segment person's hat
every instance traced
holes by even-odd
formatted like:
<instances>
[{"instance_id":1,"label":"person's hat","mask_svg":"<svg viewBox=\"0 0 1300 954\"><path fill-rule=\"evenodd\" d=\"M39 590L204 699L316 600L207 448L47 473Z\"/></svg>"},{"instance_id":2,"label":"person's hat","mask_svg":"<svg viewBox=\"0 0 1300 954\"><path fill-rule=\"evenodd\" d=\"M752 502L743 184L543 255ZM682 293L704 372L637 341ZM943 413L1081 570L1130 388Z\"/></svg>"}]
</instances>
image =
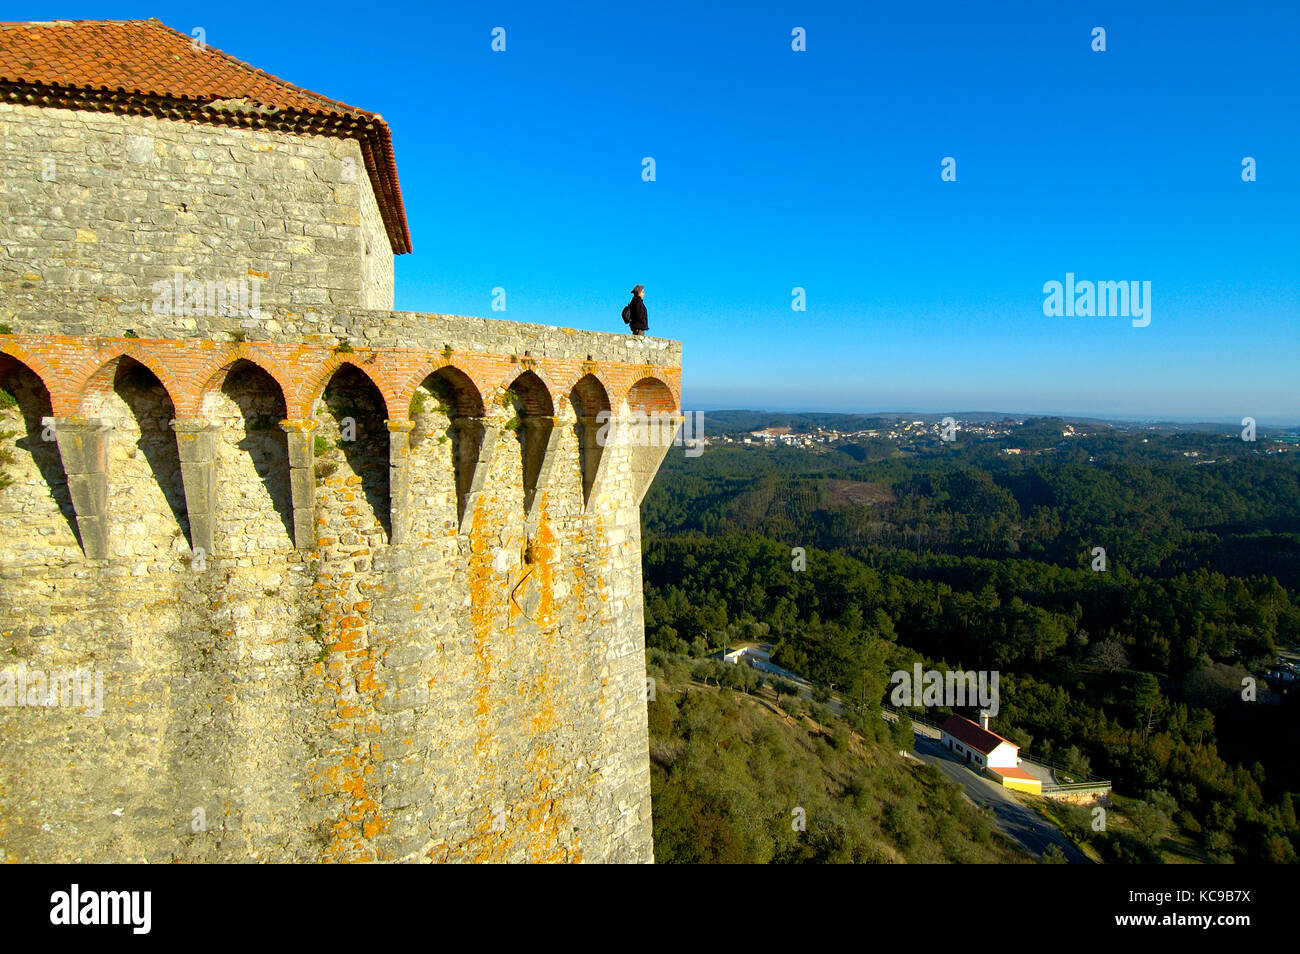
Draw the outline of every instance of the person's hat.
<instances>
[{"instance_id":1,"label":"person's hat","mask_svg":"<svg viewBox=\"0 0 1300 954\"><path fill-rule=\"evenodd\" d=\"M644 285L636 284L632 290L632 294L638 294L644 291Z\"/></svg>"}]
</instances>

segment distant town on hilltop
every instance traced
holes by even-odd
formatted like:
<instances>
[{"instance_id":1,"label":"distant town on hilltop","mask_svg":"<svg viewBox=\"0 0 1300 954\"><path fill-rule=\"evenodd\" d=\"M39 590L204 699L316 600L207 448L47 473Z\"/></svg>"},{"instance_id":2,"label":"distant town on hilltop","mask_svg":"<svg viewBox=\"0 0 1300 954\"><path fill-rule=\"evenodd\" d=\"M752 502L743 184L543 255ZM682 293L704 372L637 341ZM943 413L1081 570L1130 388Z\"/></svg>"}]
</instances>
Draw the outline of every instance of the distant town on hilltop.
<instances>
[{"instance_id":1,"label":"distant town on hilltop","mask_svg":"<svg viewBox=\"0 0 1300 954\"><path fill-rule=\"evenodd\" d=\"M1041 417L983 412L964 412L948 415L913 413L862 415L821 412L773 412L742 410L704 411L704 445L752 445L842 449L868 442L887 441L901 452L914 452L961 440L999 443L999 450L1009 455L1046 453L1072 439L1088 437L1109 431L1129 435L1187 436L1186 457L1198 458L1206 453L1206 438L1223 438L1236 452L1256 454L1281 454L1300 444L1300 429L1258 427L1254 443L1242 440L1242 428L1213 422L1193 423L1111 421L1080 417Z\"/></svg>"}]
</instances>

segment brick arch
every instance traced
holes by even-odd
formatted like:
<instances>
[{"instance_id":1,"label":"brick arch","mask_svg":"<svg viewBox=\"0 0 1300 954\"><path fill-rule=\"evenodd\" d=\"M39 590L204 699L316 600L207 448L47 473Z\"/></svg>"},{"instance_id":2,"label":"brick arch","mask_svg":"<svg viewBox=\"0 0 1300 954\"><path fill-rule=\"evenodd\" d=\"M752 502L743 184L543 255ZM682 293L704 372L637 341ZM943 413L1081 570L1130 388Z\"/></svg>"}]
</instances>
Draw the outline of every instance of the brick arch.
<instances>
[{"instance_id":1,"label":"brick arch","mask_svg":"<svg viewBox=\"0 0 1300 954\"><path fill-rule=\"evenodd\" d=\"M331 379L343 365L350 364L362 373L378 391L385 405L385 411L389 419L400 420L407 418L407 411L367 366L364 362L354 355L334 353L310 379L308 387L300 393L296 409L290 408L291 412L302 418L310 418L315 404L322 396ZM394 407L401 410L400 418L394 415Z\"/></svg>"},{"instance_id":2,"label":"brick arch","mask_svg":"<svg viewBox=\"0 0 1300 954\"><path fill-rule=\"evenodd\" d=\"M583 374L572 383L566 393L569 397L570 403L574 403L572 397L576 393L581 402L583 411L587 416L594 416L601 411L612 411L613 407L608 384L597 375L589 372Z\"/></svg>"},{"instance_id":3,"label":"brick arch","mask_svg":"<svg viewBox=\"0 0 1300 954\"><path fill-rule=\"evenodd\" d=\"M613 409L614 397L618 391L618 387L600 370L585 370L578 368L567 373L559 381L559 387L555 389L555 393L562 395L567 399L582 380L589 377L599 384Z\"/></svg>"},{"instance_id":4,"label":"brick arch","mask_svg":"<svg viewBox=\"0 0 1300 954\"><path fill-rule=\"evenodd\" d=\"M653 375L647 375L642 377L629 387L625 399L631 413L673 413L677 411L679 401L672 387L660 377Z\"/></svg>"},{"instance_id":5,"label":"brick arch","mask_svg":"<svg viewBox=\"0 0 1300 954\"><path fill-rule=\"evenodd\" d=\"M486 412L486 390L475 377L473 367L468 367L455 357L441 356L426 368L418 372L406 382L398 393L396 406L403 409L402 420L409 415L410 404L417 388L421 386L425 380L442 370L449 369L464 376L469 386L473 388L478 407L478 413L463 416L483 416Z\"/></svg>"},{"instance_id":6,"label":"brick arch","mask_svg":"<svg viewBox=\"0 0 1300 954\"><path fill-rule=\"evenodd\" d=\"M287 412L290 407L291 390L287 383L293 379L291 373L270 355L262 353L244 342L223 356L215 358L196 373L195 380L203 382L198 388L196 409L202 412L208 398L220 390L234 366L241 360L254 364L267 374L279 387Z\"/></svg>"},{"instance_id":7,"label":"brick arch","mask_svg":"<svg viewBox=\"0 0 1300 954\"><path fill-rule=\"evenodd\" d=\"M174 410L178 417L192 415L196 410L195 402L191 396L195 391L182 385L172 373L165 361L139 344L114 345L99 351L85 366L91 369L77 378L73 392L77 413L84 412L87 399L93 394L102 394L112 390L113 378L121 358L129 357L148 369L158 379L172 404Z\"/></svg>"},{"instance_id":8,"label":"brick arch","mask_svg":"<svg viewBox=\"0 0 1300 954\"><path fill-rule=\"evenodd\" d=\"M509 389L522 379L527 382L523 391L518 392L524 404L525 412L528 416L549 417L556 415L556 403L561 394L557 392L545 374L535 368L524 367L503 383L503 388ZM536 385L531 384L535 379Z\"/></svg>"},{"instance_id":9,"label":"brick arch","mask_svg":"<svg viewBox=\"0 0 1300 954\"><path fill-rule=\"evenodd\" d=\"M390 400L383 392L380 385L360 361L342 360L335 363L320 392L320 408L314 418L319 428L315 434L325 439L324 453L316 459L331 472L323 475L319 468L315 475L326 479L317 485L316 498L319 517L330 521L336 526L343 520L363 535L380 534L368 537L371 545L393 541L393 504L390 465L393 436L384 421L393 419ZM335 388L340 403L332 405L326 396ZM354 430L352 436L345 437L349 419ZM342 472L337 478L332 473L336 467ZM353 516L360 522L353 525Z\"/></svg>"},{"instance_id":10,"label":"brick arch","mask_svg":"<svg viewBox=\"0 0 1300 954\"><path fill-rule=\"evenodd\" d=\"M69 416L76 413L77 406L68 393L59 386L63 380L57 374L43 359L12 341L0 341L0 354L7 355L23 365L37 377L50 397L52 413L56 416Z\"/></svg>"}]
</instances>

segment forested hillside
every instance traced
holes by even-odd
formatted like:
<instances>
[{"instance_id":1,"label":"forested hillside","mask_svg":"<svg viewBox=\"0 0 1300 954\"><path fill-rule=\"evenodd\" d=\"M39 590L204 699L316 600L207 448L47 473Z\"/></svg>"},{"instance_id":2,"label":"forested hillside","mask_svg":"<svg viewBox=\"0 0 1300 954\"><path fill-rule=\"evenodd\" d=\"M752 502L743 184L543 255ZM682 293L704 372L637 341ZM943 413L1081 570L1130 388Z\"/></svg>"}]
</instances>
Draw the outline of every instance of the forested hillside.
<instances>
[{"instance_id":1,"label":"forested hillside","mask_svg":"<svg viewBox=\"0 0 1300 954\"><path fill-rule=\"evenodd\" d=\"M1033 755L1114 779L1117 792L1160 806L1219 860L1294 861L1299 840L1292 794L1300 789L1295 693L1273 695L1262 677L1281 647L1300 643L1300 454L1271 454L1209 434L1138 434L1107 430L1062 443L1059 423L1028 422L1013 444L1039 453L1008 457L992 442L967 441L906 454L879 447L870 454L824 449L713 447L697 459L671 454L643 506L647 640L651 647L699 656L746 638L776 643L774 661L870 707L880 705L892 671L920 661L929 667L1000 671L998 730ZM1254 699L1243 699L1243 679L1255 679ZM1105 549L1105 569L1095 569L1097 547Z\"/></svg>"}]
</instances>

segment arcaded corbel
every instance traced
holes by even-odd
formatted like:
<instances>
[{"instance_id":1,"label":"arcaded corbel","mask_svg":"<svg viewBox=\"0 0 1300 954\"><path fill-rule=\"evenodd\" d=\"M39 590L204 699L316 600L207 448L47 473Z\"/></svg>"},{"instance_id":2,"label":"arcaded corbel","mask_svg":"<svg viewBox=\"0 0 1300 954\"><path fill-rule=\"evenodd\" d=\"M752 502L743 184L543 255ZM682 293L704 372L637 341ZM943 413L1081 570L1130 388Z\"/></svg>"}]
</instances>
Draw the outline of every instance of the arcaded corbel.
<instances>
[{"instance_id":1,"label":"arcaded corbel","mask_svg":"<svg viewBox=\"0 0 1300 954\"><path fill-rule=\"evenodd\" d=\"M465 533L471 528L476 504L486 482L490 463L501 434L502 426L482 417L459 416L452 421L453 459L457 492L458 524L460 532Z\"/></svg>"},{"instance_id":2,"label":"arcaded corbel","mask_svg":"<svg viewBox=\"0 0 1300 954\"><path fill-rule=\"evenodd\" d=\"M189 523L192 550L196 556L213 554L216 516L216 444L217 426L203 419L175 419L170 424L176 435Z\"/></svg>"},{"instance_id":3,"label":"arcaded corbel","mask_svg":"<svg viewBox=\"0 0 1300 954\"><path fill-rule=\"evenodd\" d=\"M410 436L415 424L411 420L388 420L390 465L390 506L391 544L401 544L407 542L411 517L409 482Z\"/></svg>"},{"instance_id":4,"label":"arcaded corbel","mask_svg":"<svg viewBox=\"0 0 1300 954\"><path fill-rule=\"evenodd\" d=\"M108 526L107 459L108 441L113 425L106 420L66 417L49 417L42 420L43 427L53 432L67 478L83 550L87 559L107 559L109 554Z\"/></svg>"},{"instance_id":5,"label":"arcaded corbel","mask_svg":"<svg viewBox=\"0 0 1300 954\"><path fill-rule=\"evenodd\" d=\"M279 424L287 435L291 490L293 507L294 546L299 549L313 549L316 545L315 511L314 432L317 426L316 419L285 419Z\"/></svg>"},{"instance_id":6,"label":"arcaded corbel","mask_svg":"<svg viewBox=\"0 0 1300 954\"><path fill-rule=\"evenodd\" d=\"M556 426L556 418L547 416L528 416L521 421L524 479L525 529L530 536L537 525L541 509L541 502L560 453L562 429Z\"/></svg>"}]
</instances>

